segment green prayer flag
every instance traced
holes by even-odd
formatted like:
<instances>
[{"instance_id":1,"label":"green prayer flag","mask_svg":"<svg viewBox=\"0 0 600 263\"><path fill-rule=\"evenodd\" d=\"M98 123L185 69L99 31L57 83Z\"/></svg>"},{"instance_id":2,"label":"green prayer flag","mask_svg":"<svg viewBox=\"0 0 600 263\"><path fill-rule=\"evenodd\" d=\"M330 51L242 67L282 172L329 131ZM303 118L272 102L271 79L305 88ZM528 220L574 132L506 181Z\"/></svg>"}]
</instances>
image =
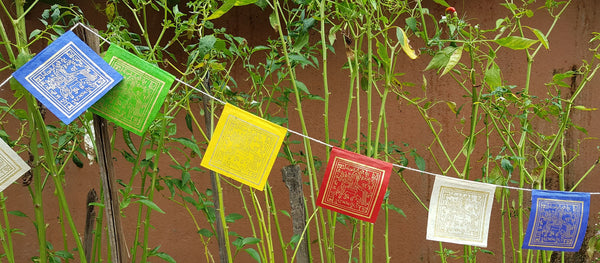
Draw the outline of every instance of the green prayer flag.
<instances>
[{"instance_id":1,"label":"green prayer flag","mask_svg":"<svg viewBox=\"0 0 600 263\"><path fill-rule=\"evenodd\" d=\"M105 61L124 77L122 81L91 107L92 111L97 114L136 134L141 135L145 132L155 118L162 105L175 77L167 72L127 51L120 47L112 44L107 51L104 57Z\"/></svg>"}]
</instances>

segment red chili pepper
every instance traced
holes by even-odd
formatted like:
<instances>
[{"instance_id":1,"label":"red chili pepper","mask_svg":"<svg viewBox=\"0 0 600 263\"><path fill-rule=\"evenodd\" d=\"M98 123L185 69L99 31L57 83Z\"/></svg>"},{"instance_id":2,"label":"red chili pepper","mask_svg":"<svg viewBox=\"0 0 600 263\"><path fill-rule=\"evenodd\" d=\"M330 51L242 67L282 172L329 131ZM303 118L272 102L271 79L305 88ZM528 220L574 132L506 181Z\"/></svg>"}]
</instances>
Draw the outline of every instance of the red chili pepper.
<instances>
[{"instance_id":1,"label":"red chili pepper","mask_svg":"<svg viewBox=\"0 0 600 263\"><path fill-rule=\"evenodd\" d=\"M447 7L445 11L447 13L456 13L456 9L453 7Z\"/></svg>"}]
</instances>

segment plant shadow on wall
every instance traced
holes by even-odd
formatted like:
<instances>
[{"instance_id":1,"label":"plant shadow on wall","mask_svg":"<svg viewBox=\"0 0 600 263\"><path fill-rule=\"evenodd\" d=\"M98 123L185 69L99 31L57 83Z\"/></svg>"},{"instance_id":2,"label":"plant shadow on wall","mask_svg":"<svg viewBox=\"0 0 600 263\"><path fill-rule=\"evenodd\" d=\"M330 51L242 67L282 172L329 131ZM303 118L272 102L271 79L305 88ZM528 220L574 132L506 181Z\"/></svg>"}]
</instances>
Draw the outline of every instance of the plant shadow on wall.
<instances>
[{"instance_id":1,"label":"plant shadow on wall","mask_svg":"<svg viewBox=\"0 0 600 263\"><path fill-rule=\"evenodd\" d=\"M329 145L397 165L389 182L405 187L427 211L428 205L404 176L407 166L462 179L522 189L548 189L575 192L594 170L597 161L576 179L566 171L584 154L579 150L587 141L570 142L571 132L589 133L572 118L575 111L593 115L595 109L575 103L599 69L598 33L591 38L590 59L566 72L559 72L547 81L544 92L532 91L533 64L538 53L549 48L549 36L572 1L536 3L506 1L497 6L508 13L488 29L441 0L426 4L447 10L444 16L435 14L420 1L166 1L113 0L94 7L105 15L103 22L91 21L77 5L2 1L0 71L12 73L34 57L31 47L52 42L78 23L105 29L98 32L105 41L100 47L105 52L110 42L173 74L177 79L151 126L139 135L113 125L110 149L120 164L118 186L120 215L129 220L126 242L128 262L175 261L180 255L166 253L153 233L166 231L150 223L162 215L188 218L196 232L193 247L202 246L203 261L312 262L395 262L400 256L392 252L390 224L407 217L390 189L383 198L381 219L375 225L317 206L324 164L329 158ZM37 253L31 260L38 262L93 262L110 261L103 199L90 204L98 208L92 246L82 243L72 205L66 199L66 171L70 166L83 167L89 155L93 162L96 144L85 143L85 136L93 137L92 113L86 112L68 126L52 118L41 104L15 80L10 80L13 97L1 99L0 137L28 160L32 169L27 178L27 189L31 199L32 214L7 209L7 197L0 192L2 261L17 262L23 257L14 245L15 233L37 240ZM295 211L287 211L288 202L277 198L278 191L267 182L262 192L229 177L216 175L199 165L205 154L223 105L224 101L273 123L305 135L322 134L318 140L288 132L278 156L289 164L302 166L306 228L294 234L287 226ZM501 246L489 249L465 245L461 252L440 241L436 254L442 262L458 260L473 262L491 257L506 262L569 262L571 255L558 252L522 249L530 206L523 190L496 189L495 202L500 214ZM255 5L271 26L266 44L253 46L244 38L215 25L224 15L241 5ZM432 140L424 150L392 140L389 108L398 106L418 113ZM430 60L423 70L441 80L454 81L461 100L433 97L425 76L419 84L411 83L412 77L399 70L405 58ZM517 81L505 78L500 56L525 55L526 61L525 78ZM331 77L339 71L347 78L346 94L330 87ZM48 202L58 202L59 225L48 223ZM50 7L40 12L40 27L26 26L25 19L31 12ZM538 30L525 24L528 19L539 16L552 22ZM35 232L21 232L10 224L19 220L30 220ZM308 83L315 83L315 76L305 77L304 72L321 71L319 95ZM600 243L597 236L589 238L588 257L592 259ZM330 125L332 112L344 112L341 126ZM332 56L345 56L344 67L331 69ZM309 120L323 116L319 133L313 132ZM442 121L435 116L465 116L459 123ZM334 100L347 102L341 110L330 108ZM48 231L60 231L62 239L50 239ZM322 107L320 116L313 114L315 105ZM46 199L53 187L55 201ZM335 49L342 41L345 54ZM455 140L464 141L456 147Z\"/></svg>"}]
</instances>

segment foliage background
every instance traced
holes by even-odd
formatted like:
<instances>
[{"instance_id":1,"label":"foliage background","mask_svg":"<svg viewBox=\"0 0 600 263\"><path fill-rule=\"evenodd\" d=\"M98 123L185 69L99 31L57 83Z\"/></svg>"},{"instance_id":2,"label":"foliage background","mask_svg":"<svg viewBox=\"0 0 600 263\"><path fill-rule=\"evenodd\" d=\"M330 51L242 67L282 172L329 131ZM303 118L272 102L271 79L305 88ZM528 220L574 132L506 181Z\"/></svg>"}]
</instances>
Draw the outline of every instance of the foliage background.
<instances>
[{"instance_id":1,"label":"foliage background","mask_svg":"<svg viewBox=\"0 0 600 263\"><path fill-rule=\"evenodd\" d=\"M550 50L542 50L535 60L531 85L533 94L544 94L546 84L555 72L562 72L580 66L582 59L589 59L591 55L588 51L591 33L598 30L600 23L600 3L593 0L576 1L567 9L549 38ZM440 249L438 243L425 240L427 213L418 203L398 177L393 176L390 182L390 201L403 210L407 218L394 213L390 218L390 238L392 262L436 262L440 260L435 251ZM180 262L193 262L205 256L193 223L185 211L168 200L168 193L161 191L155 201L166 213L153 213L150 247L160 246L160 250L167 253ZM437 172L428 149L433 139L418 112L401 100L390 100L386 106L390 136L397 143L407 143L425 158L428 172ZM406 73L402 81L415 83L411 91L418 95L423 78L427 79L427 96L435 100L454 101L458 105L468 103L471 98L464 98L456 85L447 75L440 77L433 71L423 71L431 57L422 53L418 59L398 58L397 71ZM278 37L269 24L269 11L263 11L255 5L232 8L226 15L214 21L216 28L223 27L232 35L244 37L250 46L267 45L267 39ZM330 114L330 138L340 139L348 94L349 71L342 68L346 60L341 34L334 44L335 54L330 54L328 65L331 95ZM85 210L85 197L88 190L99 186L97 164L86 165L82 169L70 164L66 171L66 195L78 228L83 229ZM496 19L509 14L494 1L447 1L456 8L459 16L469 17L470 23L492 28ZM469 118L469 106L457 115L448 110L435 111L432 116L444 126L443 140L448 143L445 147L458 151L462 146L462 138L457 138L455 128L459 129L461 120ZM38 253L33 225L28 220L12 220L12 227L20 229L26 236L14 235L15 246L18 252L16 262L26 262ZM505 54L499 52L497 62L502 69L504 79L514 85L521 86L524 82L526 58L523 53L512 52ZM323 103L318 100L308 100L303 103L309 136L324 139L322 113ZM48 239L60 244L62 233L58 225L58 205L51 189L44 191L46 220L49 225ZM585 137L599 138L599 114L575 111L572 120L587 129L590 134L573 133L568 135L573 145ZM567 173L577 179L598 157L598 140L589 140L581 145L581 156ZM8 210L19 210L32 215L31 199L26 187L14 185L5 190ZM278 209L289 209L287 189L281 180L279 169L289 163L283 158L278 158L269 180L275 196ZM105 2L72 1L81 7L89 23L100 30L105 30ZM405 171L405 178L420 198L427 204L434 177ZM312 94L323 94L321 70L308 67L298 72L298 79L305 83ZM576 104L600 108L598 80L594 80L579 98ZM493 211L488 249L499 254L500 214L496 203ZM238 190L226 185L223 189L227 212L242 213ZM29 31L42 27L39 17L50 5L41 2L26 18ZM127 239L131 243L137 216L133 212L122 218ZM592 205L588 232L594 234L600 205L596 196L592 196ZM240 90L249 90L248 75L235 66L232 72ZM580 186L579 191L599 192L600 179L595 175L590 177ZM192 172L192 179L200 190L211 185L206 172ZM536 15L525 23L535 28L546 29L551 21L543 15ZM118 154L114 154L116 171L128 171L120 179L127 180L131 166ZM230 225L232 230L244 236L250 236L244 218ZM192 135L185 129L184 116L177 116L177 137L188 137ZM437 17L444 14L444 7L431 2L425 2L431 13ZM169 158L162 158L161 173L176 175L179 171L169 168ZM314 144L314 155L325 163L326 147ZM292 130L300 131L299 120L290 113L289 125ZM383 257L383 240L376 237L375 255ZM8 100L14 98L8 86L3 86L0 96ZM281 217L281 229L291 229L289 218ZM494 256L482 254L479 262L496 262ZM425 46L420 40L411 37L411 45L416 49ZM44 47L44 41L39 41L30 47L35 53ZM160 28L161 20L149 19L149 28ZM347 231L339 231L336 240L344 240L350 237ZM252 261L246 253L239 253L239 263ZM383 235L382 224L375 224L375 236ZM115 145L125 148L121 136L115 136ZM318 37L316 31L311 31L311 42ZM291 231L285 231L284 236L288 241L291 237ZM2 81L10 74L4 71L0 75ZM431 151L439 155L439 149L434 146ZM460 246L448 245L451 249L460 250ZM318 172L318 178L322 178L323 166ZM301 146L294 146L294 151L302 151ZM264 57L259 56L252 58L260 62ZM412 159L408 166L417 167ZM217 251L214 241L210 250ZM11 134L11 125L4 125ZM151 31L151 38L156 38L155 32ZM480 155L486 149L477 149ZM293 109L293 101L288 109ZM373 105L374 110L380 105Z\"/></svg>"}]
</instances>

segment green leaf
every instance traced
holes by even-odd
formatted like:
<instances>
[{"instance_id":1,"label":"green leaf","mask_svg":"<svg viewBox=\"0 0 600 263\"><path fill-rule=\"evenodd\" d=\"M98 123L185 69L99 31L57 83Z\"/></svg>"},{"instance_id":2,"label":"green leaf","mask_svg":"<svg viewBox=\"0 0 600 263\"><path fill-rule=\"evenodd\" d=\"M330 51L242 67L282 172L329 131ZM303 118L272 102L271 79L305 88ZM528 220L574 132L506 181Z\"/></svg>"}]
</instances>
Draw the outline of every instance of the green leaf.
<instances>
[{"instance_id":1,"label":"green leaf","mask_svg":"<svg viewBox=\"0 0 600 263\"><path fill-rule=\"evenodd\" d=\"M407 217L405 213L399 208L390 203L386 204L387 208L396 212L406 218Z\"/></svg>"},{"instance_id":2,"label":"green leaf","mask_svg":"<svg viewBox=\"0 0 600 263\"><path fill-rule=\"evenodd\" d=\"M198 233L206 237L211 237L215 234L209 230L204 228L198 231Z\"/></svg>"},{"instance_id":3,"label":"green leaf","mask_svg":"<svg viewBox=\"0 0 600 263\"><path fill-rule=\"evenodd\" d=\"M300 52L309 42L309 36L308 32L307 32L299 35L295 40L293 44L292 51L293 52Z\"/></svg>"},{"instance_id":4,"label":"green leaf","mask_svg":"<svg viewBox=\"0 0 600 263\"><path fill-rule=\"evenodd\" d=\"M90 202L92 203L88 203L88 206L97 206L101 208L104 208L104 204L102 203L94 202Z\"/></svg>"},{"instance_id":5,"label":"green leaf","mask_svg":"<svg viewBox=\"0 0 600 263\"><path fill-rule=\"evenodd\" d=\"M248 245L256 244L261 242L261 239L254 237L245 237L247 238L243 238L242 243L243 246Z\"/></svg>"},{"instance_id":6,"label":"green leaf","mask_svg":"<svg viewBox=\"0 0 600 263\"><path fill-rule=\"evenodd\" d=\"M546 49L549 49L549 44L548 40L544 34L540 30L533 28L528 28L535 34L538 39L543 45Z\"/></svg>"},{"instance_id":7,"label":"green leaf","mask_svg":"<svg viewBox=\"0 0 600 263\"><path fill-rule=\"evenodd\" d=\"M462 153L464 156L468 156L474 151L477 137L472 137L471 139L467 138L466 137L463 143ZM470 140L473 140L471 144L471 146L469 149L468 147Z\"/></svg>"},{"instance_id":8,"label":"green leaf","mask_svg":"<svg viewBox=\"0 0 600 263\"><path fill-rule=\"evenodd\" d=\"M454 114L458 114L457 113L456 103L452 101L447 101L446 103L451 110Z\"/></svg>"},{"instance_id":9,"label":"green leaf","mask_svg":"<svg viewBox=\"0 0 600 263\"><path fill-rule=\"evenodd\" d=\"M229 11L234 6L237 1L235 0L225 0L224 4L220 7L206 19L207 20L217 19Z\"/></svg>"},{"instance_id":10,"label":"green leaf","mask_svg":"<svg viewBox=\"0 0 600 263\"><path fill-rule=\"evenodd\" d=\"M156 256L168 262L172 263L176 263L175 259L171 257L171 256L164 252L158 252L160 253L156 253Z\"/></svg>"},{"instance_id":11,"label":"green leaf","mask_svg":"<svg viewBox=\"0 0 600 263\"><path fill-rule=\"evenodd\" d=\"M294 234L291 238L290 242L288 243L295 247L298 243L300 240L301 236L298 234Z\"/></svg>"},{"instance_id":12,"label":"green leaf","mask_svg":"<svg viewBox=\"0 0 600 263\"><path fill-rule=\"evenodd\" d=\"M289 57L291 62L295 64L295 63L299 64L303 67L307 65L313 65L312 62L302 55L300 54L290 54Z\"/></svg>"},{"instance_id":13,"label":"green leaf","mask_svg":"<svg viewBox=\"0 0 600 263\"><path fill-rule=\"evenodd\" d=\"M301 91L307 94L311 94L310 93L308 89L305 84L297 80L294 82L296 83L296 87Z\"/></svg>"},{"instance_id":14,"label":"green leaf","mask_svg":"<svg viewBox=\"0 0 600 263\"><path fill-rule=\"evenodd\" d=\"M149 160L156 155L156 151L153 149L147 149L146 151L146 155L145 160Z\"/></svg>"},{"instance_id":15,"label":"green leaf","mask_svg":"<svg viewBox=\"0 0 600 263\"><path fill-rule=\"evenodd\" d=\"M424 159L420 156L415 156L415 161L417 166L420 170L425 171L426 169L426 164Z\"/></svg>"},{"instance_id":16,"label":"green leaf","mask_svg":"<svg viewBox=\"0 0 600 263\"><path fill-rule=\"evenodd\" d=\"M437 52L429 63L425 69L426 70L435 69L439 69L443 67L445 67L449 60L451 55L455 51L456 47L449 46Z\"/></svg>"},{"instance_id":17,"label":"green leaf","mask_svg":"<svg viewBox=\"0 0 600 263\"><path fill-rule=\"evenodd\" d=\"M186 125L189 131L192 132L193 132L193 128L192 123L193 120L191 114L189 113L187 113L185 117L185 119Z\"/></svg>"},{"instance_id":18,"label":"green leaf","mask_svg":"<svg viewBox=\"0 0 600 263\"><path fill-rule=\"evenodd\" d=\"M537 42L538 42L538 40L534 40L522 37L514 36L510 36L508 37L507 37L495 40L496 43L502 46L516 50L520 50L529 48L532 45Z\"/></svg>"},{"instance_id":19,"label":"green leaf","mask_svg":"<svg viewBox=\"0 0 600 263\"><path fill-rule=\"evenodd\" d=\"M412 150L410 154L410 155L414 157L415 161L416 164L419 170L424 171L426 170L426 163L424 159L414 150Z\"/></svg>"},{"instance_id":20,"label":"green leaf","mask_svg":"<svg viewBox=\"0 0 600 263\"><path fill-rule=\"evenodd\" d=\"M275 124L280 125L286 124L288 121L288 119L286 118L275 116L271 116L269 115L265 118L269 121Z\"/></svg>"},{"instance_id":21,"label":"green leaf","mask_svg":"<svg viewBox=\"0 0 600 263\"><path fill-rule=\"evenodd\" d=\"M559 86L569 88L570 86L567 82L563 81L564 79L571 78L577 73L573 71L568 71L564 73L558 73L554 75L553 75L552 79L553 83Z\"/></svg>"},{"instance_id":22,"label":"green leaf","mask_svg":"<svg viewBox=\"0 0 600 263\"><path fill-rule=\"evenodd\" d=\"M447 7L451 6L444 0L432 0L436 3L442 5L446 7Z\"/></svg>"},{"instance_id":23,"label":"green leaf","mask_svg":"<svg viewBox=\"0 0 600 263\"><path fill-rule=\"evenodd\" d=\"M444 75L454 68L455 64L456 66L460 60L461 56L462 56L463 46L460 46L454 50L447 63L441 75L442 76Z\"/></svg>"},{"instance_id":24,"label":"green leaf","mask_svg":"<svg viewBox=\"0 0 600 263\"><path fill-rule=\"evenodd\" d=\"M336 221L344 225L346 225L346 220L350 220L352 219L348 216L344 214L338 213L336 219Z\"/></svg>"},{"instance_id":25,"label":"green leaf","mask_svg":"<svg viewBox=\"0 0 600 263\"><path fill-rule=\"evenodd\" d=\"M29 217L26 214L20 211L16 211L16 210L14 211L9 211L8 214L14 215L20 217Z\"/></svg>"},{"instance_id":26,"label":"green leaf","mask_svg":"<svg viewBox=\"0 0 600 263\"><path fill-rule=\"evenodd\" d=\"M278 20L277 19L277 14L274 12L269 15L269 21L272 28L276 31L278 31L280 27L280 24Z\"/></svg>"},{"instance_id":27,"label":"green leaf","mask_svg":"<svg viewBox=\"0 0 600 263\"><path fill-rule=\"evenodd\" d=\"M181 138L172 138L173 141L181 143L183 146L190 149L199 156L202 156L200 150L198 146L195 142L188 138L184 137L179 137Z\"/></svg>"},{"instance_id":28,"label":"green leaf","mask_svg":"<svg viewBox=\"0 0 600 263\"><path fill-rule=\"evenodd\" d=\"M485 73L484 80L489 87L493 89L502 86L501 77L501 73L500 69L496 63L492 61L492 65L487 69Z\"/></svg>"},{"instance_id":29,"label":"green leaf","mask_svg":"<svg viewBox=\"0 0 600 263\"><path fill-rule=\"evenodd\" d=\"M389 64L390 60L388 53L387 48L382 42L377 41L376 45L377 47L377 54L379 55L379 59L384 63L384 68L387 68Z\"/></svg>"},{"instance_id":30,"label":"green leaf","mask_svg":"<svg viewBox=\"0 0 600 263\"><path fill-rule=\"evenodd\" d=\"M325 101L324 98L321 97L317 95L313 94L309 94L305 96L308 99L312 100L316 100Z\"/></svg>"},{"instance_id":31,"label":"green leaf","mask_svg":"<svg viewBox=\"0 0 600 263\"><path fill-rule=\"evenodd\" d=\"M165 212L160 208L155 203L150 200L146 199L141 199L136 201L137 202L147 206L150 208L163 214L165 214Z\"/></svg>"},{"instance_id":32,"label":"green leaf","mask_svg":"<svg viewBox=\"0 0 600 263\"><path fill-rule=\"evenodd\" d=\"M238 220L243 218L243 216L239 214L235 213L234 213L227 215L225 218L226 222L229 223L233 223Z\"/></svg>"},{"instance_id":33,"label":"green leaf","mask_svg":"<svg viewBox=\"0 0 600 263\"><path fill-rule=\"evenodd\" d=\"M242 6L256 3L258 1L256 0L236 0L234 5L237 6Z\"/></svg>"},{"instance_id":34,"label":"green leaf","mask_svg":"<svg viewBox=\"0 0 600 263\"><path fill-rule=\"evenodd\" d=\"M30 33L29 38L30 40L41 33L43 31L39 29L36 29L34 30Z\"/></svg>"},{"instance_id":35,"label":"green leaf","mask_svg":"<svg viewBox=\"0 0 600 263\"><path fill-rule=\"evenodd\" d=\"M264 10L268 5L268 2L265 0L257 0L255 4L259 7Z\"/></svg>"},{"instance_id":36,"label":"green leaf","mask_svg":"<svg viewBox=\"0 0 600 263\"><path fill-rule=\"evenodd\" d=\"M198 57L202 58L209 52L214 48L215 44L217 41L216 37L213 35L209 35L202 37L199 41L199 43L197 49L199 53Z\"/></svg>"},{"instance_id":37,"label":"green leaf","mask_svg":"<svg viewBox=\"0 0 600 263\"><path fill-rule=\"evenodd\" d=\"M501 161L501 167L505 170L511 175L514 169L514 168L510 160L503 158Z\"/></svg>"},{"instance_id":38,"label":"green leaf","mask_svg":"<svg viewBox=\"0 0 600 263\"><path fill-rule=\"evenodd\" d=\"M243 250L245 251L255 260L260 263L262 262L259 254L256 250L252 248L250 248Z\"/></svg>"},{"instance_id":39,"label":"green leaf","mask_svg":"<svg viewBox=\"0 0 600 263\"><path fill-rule=\"evenodd\" d=\"M67 251L58 251L54 252L54 254L62 258L63 259L74 259L73 254Z\"/></svg>"},{"instance_id":40,"label":"green leaf","mask_svg":"<svg viewBox=\"0 0 600 263\"><path fill-rule=\"evenodd\" d=\"M340 30L341 26L340 24L334 26L329 29L328 38L330 46L331 45L333 45L337 37L337 32Z\"/></svg>"},{"instance_id":41,"label":"green leaf","mask_svg":"<svg viewBox=\"0 0 600 263\"><path fill-rule=\"evenodd\" d=\"M417 22L416 18L412 17L410 17L406 19L405 22L408 26L411 31L416 32L417 32Z\"/></svg>"},{"instance_id":42,"label":"green leaf","mask_svg":"<svg viewBox=\"0 0 600 263\"><path fill-rule=\"evenodd\" d=\"M75 153L73 153L72 156L72 160L75 165L79 168L83 168L84 164L83 163L80 159L79 156Z\"/></svg>"}]
</instances>

